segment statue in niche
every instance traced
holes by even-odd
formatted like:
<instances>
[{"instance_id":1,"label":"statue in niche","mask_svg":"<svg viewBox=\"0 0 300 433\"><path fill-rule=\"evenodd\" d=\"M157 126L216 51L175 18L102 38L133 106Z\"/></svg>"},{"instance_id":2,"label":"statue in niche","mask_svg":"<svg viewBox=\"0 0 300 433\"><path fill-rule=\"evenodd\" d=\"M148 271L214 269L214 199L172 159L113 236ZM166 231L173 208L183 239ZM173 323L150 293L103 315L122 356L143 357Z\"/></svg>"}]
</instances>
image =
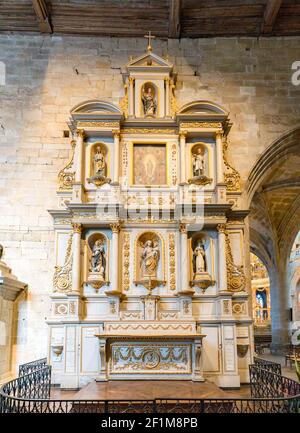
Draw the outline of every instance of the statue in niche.
<instances>
[{"instance_id":1,"label":"statue in niche","mask_svg":"<svg viewBox=\"0 0 300 433\"><path fill-rule=\"evenodd\" d=\"M106 161L105 160L105 156L100 145L96 146L96 151L92 159L94 167L93 169L94 175L91 177L87 179L88 183L92 183L98 187L99 187L106 183L110 183L111 179L106 177L107 167Z\"/></svg>"},{"instance_id":2,"label":"statue in niche","mask_svg":"<svg viewBox=\"0 0 300 433\"><path fill-rule=\"evenodd\" d=\"M142 92L142 98L144 113L145 116L155 116L157 107L157 105L153 91L152 87L149 86L146 91L145 85L144 87L143 85Z\"/></svg>"},{"instance_id":3,"label":"statue in niche","mask_svg":"<svg viewBox=\"0 0 300 433\"><path fill-rule=\"evenodd\" d=\"M199 147L196 152L196 153L193 154L193 176L196 177L204 176L205 170L205 166L204 151Z\"/></svg>"},{"instance_id":4,"label":"statue in niche","mask_svg":"<svg viewBox=\"0 0 300 433\"><path fill-rule=\"evenodd\" d=\"M159 263L160 255L158 243L151 240L147 240L143 246L143 250L141 256L141 272L142 278L147 278L156 277L157 273L158 263Z\"/></svg>"},{"instance_id":5,"label":"statue in niche","mask_svg":"<svg viewBox=\"0 0 300 433\"><path fill-rule=\"evenodd\" d=\"M99 274L99 276L103 281L105 278L105 269L106 265L105 252L104 245L102 240L98 239L95 243L92 250L91 263L91 265L90 272Z\"/></svg>"},{"instance_id":6,"label":"statue in niche","mask_svg":"<svg viewBox=\"0 0 300 433\"><path fill-rule=\"evenodd\" d=\"M105 158L103 154L100 146L97 146L95 156L94 154L93 161L94 159L95 174L96 176L100 176L105 177L106 175L106 165Z\"/></svg>"},{"instance_id":7,"label":"statue in niche","mask_svg":"<svg viewBox=\"0 0 300 433\"><path fill-rule=\"evenodd\" d=\"M193 267L194 277L200 274L207 272L206 257L205 253L204 246L202 243L198 242L193 252Z\"/></svg>"},{"instance_id":8,"label":"statue in niche","mask_svg":"<svg viewBox=\"0 0 300 433\"><path fill-rule=\"evenodd\" d=\"M198 286L204 292L208 286L212 285L213 282L209 273L207 269L207 262L205 250L205 246L202 240L200 238L196 244L193 251L193 276L192 285Z\"/></svg>"},{"instance_id":9,"label":"statue in niche","mask_svg":"<svg viewBox=\"0 0 300 433\"><path fill-rule=\"evenodd\" d=\"M203 186L212 183L212 179L207 177L205 173L206 171L205 154L205 150L201 147L197 147L192 153L192 167L193 177L187 181L191 184L201 185Z\"/></svg>"}]
</instances>

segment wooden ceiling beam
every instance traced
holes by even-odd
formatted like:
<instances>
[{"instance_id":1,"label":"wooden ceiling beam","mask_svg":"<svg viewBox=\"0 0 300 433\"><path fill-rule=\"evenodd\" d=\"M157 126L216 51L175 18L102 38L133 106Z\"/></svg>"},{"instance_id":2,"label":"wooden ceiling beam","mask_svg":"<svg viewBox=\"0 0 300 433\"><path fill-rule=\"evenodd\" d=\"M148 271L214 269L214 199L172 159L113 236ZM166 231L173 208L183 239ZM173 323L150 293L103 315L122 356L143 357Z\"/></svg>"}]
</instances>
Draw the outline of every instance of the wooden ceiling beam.
<instances>
[{"instance_id":1,"label":"wooden ceiling beam","mask_svg":"<svg viewBox=\"0 0 300 433\"><path fill-rule=\"evenodd\" d=\"M50 15L47 5L45 1L46 0L32 0L32 3L34 10L39 22L39 26L41 33L50 33L50 35L53 31L51 24Z\"/></svg>"},{"instance_id":2,"label":"wooden ceiling beam","mask_svg":"<svg viewBox=\"0 0 300 433\"><path fill-rule=\"evenodd\" d=\"M266 5L265 7L262 26L261 30L263 34L271 33L277 17L280 8L282 3L282 0L268 0Z\"/></svg>"},{"instance_id":3,"label":"wooden ceiling beam","mask_svg":"<svg viewBox=\"0 0 300 433\"><path fill-rule=\"evenodd\" d=\"M168 34L169 38L178 38L180 37L181 29L181 0L170 0L169 13L169 29Z\"/></svg>"}]
</instances>

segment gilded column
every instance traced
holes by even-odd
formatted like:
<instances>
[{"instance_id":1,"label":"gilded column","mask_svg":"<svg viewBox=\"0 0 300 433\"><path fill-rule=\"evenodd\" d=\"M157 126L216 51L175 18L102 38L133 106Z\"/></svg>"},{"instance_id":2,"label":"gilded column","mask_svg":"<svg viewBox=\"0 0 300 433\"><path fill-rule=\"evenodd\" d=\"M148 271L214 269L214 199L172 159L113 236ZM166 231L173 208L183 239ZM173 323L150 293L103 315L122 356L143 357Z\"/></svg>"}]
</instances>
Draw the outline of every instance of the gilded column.
<instances>
[{"instance_id":1,"label":"gilded column","mask_svg":"<svg viewBox=\"0 0 300 433\"><path fill-rule=\"evenodd\" d=\"M75 178L75 182L82 183L84 182L83 178L83 174L84 154L84 140L85 134L84 130L78 128L77 133L76 143L77 155L77 161Z\"/></svg>"},{"instance_id":2,"label":"gilded column","mask_svg":"<svg viewBox=\"0 0 300 433\"><path fill-rule=\"evenodd\" d=\"M180 139L180 162L181 166L180 175L180 183L185 183L186 181L186 151L185 153L186 141L187 131L182 131L179 133Z\"/></svg>"},{"instance_id":3,"label":"gilded column","mask_svg":"<svg viewBox=\"0 0 300 433\"><path fill-rule=\"evenodd\" d=\"M227 291L227 270L226 249L226 225L224 224L220 224L217 226L218 234L218 263L219 273L218 271L219 279L219 291Z\"/></svg>"},{"instance_id":4,"label":"gilded column","mask_svg":"<svg viewBox=\"0 0 300 433\"><path fill-rule=\"evenodd\" d=\"M222 139L223 135L222 131L218 131L217 133L216 131L216 146L217 166L217 183L224 183L224 172L223 153L223 148Z\"/></svg>"},{"instance_id":5,"label":"gilded column","mask_svg":"<svg viewBox=\"0 0 300 433\"><path fill-rule=\"evenodd\" d=\"M81 241L82 225L77 223L73 223L72 225L73 229L73 253L72 276L72 293L79 294L80 294L81 286Z\"/></svg>"},{"instance_id":6,"label":"gilded column","mask_svg":"<svg viewBox=\"0 0 300 433\"><path fill-rule=\"evenodd\" d=\"M189 270L188 261L188 253L187 244L188 246L187 231L186 224L181 223L179 227L180 235L181 257L180 255L181 279L181 292L190 291L189 287L188 268Z\"/></svg>"},{"instance_id":7,"label":"gilded column","mask_svg":"<svg viewBox=\"0 0 300 433\"><path fill-rule=\"evenodd\" d=\"M134 79L131 77L129 77L129 87L130 91L129 92L129 116L134 116Z\"/></svg>"},{"instance_id":8,"label":"gilded column","mask_svg":"<svg viewBox=\"0 0 300 433\"><path fill-rule=\"evenodd\" d=\"M119 167L120 163L119 158L119 145L120 131L118 130L113 130L114 144L114 168L113 183L117 184L119 181Z\"/></svg>"},{"instance_id":9,"label":"gilded column","mask_svg":"<svg viewBox=\"0 0 300 433\"><path fill-rule=\"evenodd\" d=\"M112 232L112 252L114 260L113 261L113 272L111 272L111 276L110 281L111 279L109 293L113 294L114 292L115 294L119 293L119 238L120 224L118 223L114 223L110 225Z\"/></svg>"}]
</instances>

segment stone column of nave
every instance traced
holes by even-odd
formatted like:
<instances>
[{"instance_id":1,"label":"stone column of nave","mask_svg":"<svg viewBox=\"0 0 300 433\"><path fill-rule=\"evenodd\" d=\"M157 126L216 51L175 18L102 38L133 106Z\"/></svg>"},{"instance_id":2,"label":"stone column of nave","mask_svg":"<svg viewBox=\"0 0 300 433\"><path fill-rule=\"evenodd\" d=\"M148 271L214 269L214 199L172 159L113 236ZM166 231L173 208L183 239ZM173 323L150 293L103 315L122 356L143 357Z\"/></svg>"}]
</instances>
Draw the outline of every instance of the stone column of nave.
<instances>
[{"instance_id":1,"label":"stone column of nave","mask_svg":"<svg viewBox=\"0 0 300 433\"><path fill-rule=\"evenodd\" d=\"M219 278L219 291L227 291L227 272L226 251L226 236L225 232L226 228L225 224L220 224L217 226L218 234L218 256Z\"/></svg>"},{"instance_id":2,"label":"stone column of nave","mask_svg":"<svg viewBox=\"0 0 300 433\"><path fill-rule=\"evenodd\" d=\"M120 224L118 223L114 223L110 225L112 232L112 243L113 265L113 271L111 272L110 285L110 290L105 292L108 294L120 294L119 285L119 238Z\"/></svg>"},{"instance_id":3,"label":"stone column of nave","mask_svg":"<svg viewBox=\"0 0 300 433\"><path fill-rule=\"evenodd\" d=\"M72 223L73 231L73 251L72 274L72 288L71 293L79 295L81 290L81 241L82 225L77 223Z\"/></svg>"},{"instance_id":4,"label":"stone column of nave","mask_svg":"<svg viewBox=\"0 0 300 433\"><path fill-rule=\"evenodd\" d=\"M223 157L222 138L223 134L222 131L218 131L217 133L216 131L216 147L217 167L217 183L224 183L224 166Z\"/></svg>"},{"instance_id":5,"label":"stone column of nave","mask_svg":"<svg viewBox=\"0 0 300 433\"><path fill-rule=\"evenodd\" d=\"M182 184L186 182L186 153L185 151L187 131L182 131L179 133L180 139L180 162L181 166L180 173L180 183Z\"/></svg>"},{"instance_id":6,"label":"stone column of nave","mask_svg":"<svg viewBox=\"0 0 300 433\"><path fill-rule=\"evenodd\" d=\"M113 182L114 184L118 184L119 182L119 163L120 165L119 158L119 149L120 145L119 141L120 137L120 131L118 130L113 130L114 144L114 167Z\"/></svg>"}]
</instances>

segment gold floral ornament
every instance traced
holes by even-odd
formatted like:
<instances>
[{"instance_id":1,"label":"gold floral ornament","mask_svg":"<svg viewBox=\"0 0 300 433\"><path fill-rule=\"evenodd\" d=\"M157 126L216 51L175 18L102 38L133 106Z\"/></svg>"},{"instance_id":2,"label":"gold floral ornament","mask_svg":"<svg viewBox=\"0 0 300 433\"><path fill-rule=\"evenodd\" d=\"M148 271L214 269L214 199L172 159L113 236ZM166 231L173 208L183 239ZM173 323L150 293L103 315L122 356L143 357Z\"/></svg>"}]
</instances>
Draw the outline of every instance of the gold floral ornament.
<instances>
[{"instance_id":1,"label":"gold floral ornament","mask_svg":"<svg viewBox=\"0 0 300 433\"><path fill-rule=\"evenodd\" d=\"M244 269L242 265L235 265L234 262L231 247L229 236L225 230L226 250L227 272L227 284L229 292L238 292L245 291L246 279L244 272Z\"/></svg>"},{"instance_id":2,"label":"gold floral ornament","mask_svg":"<svg viewBox=\"0 0 300 433\"><path fill-rule=\"evenodd\" d=\"M126 84L125 83L124 88L125 94L121 100L120 103L120 108L123 113L125 118L129 117L128 116L128 85Z\"/></svg>"},{"instance_id":3,"label":"gold floral ornament","mask_svg":"<svg viewBox=\"0 0 300 433\"><path fill-rule=\"evenodd\" d=\"M70 159L65 167L59 172L58 177L59 190L68 190L72 189L72 186L75 179L75 171L70 170L73 168L76 141L72 139L71 144L71 155Z\"/></svg>"},{"instance_id":4,"label":"gold floral ornament","mask_svg":"<svg viewBox=\"0 0 300 433\"><path fill-rule=\"evenodd\" d=\"M130 270L129 272L130 264L130 237L129 233L125 233L124 235L123 254L123 288L125 291L129 290L130 286Z\"/></svg>"},{"instance_id":5,"label":"gold floral ornament","mask_svg":"<svg viewBox=\"0 0 300 433\"><path fill-rule=\"evenodd\" d=\"M176 285L175 266L175 237L174 233L170 233L169 236L169 259L170 279L170 288L171 290L175 290L176 289Z\"/></svg>"},{"instance_id":6,"label":"gold floral ornament","mask_svg":"<svg viewBox=\"0 0 300 433\"><path fill-rule=\"evenodd\" d=\"M240 175L236 169L228 162L228 157L227 153L228 149L228 142L226 138L223 138L223 159L225 167L225 170L224 177L226 185L227 191L231 191L233 192L240 191L241 187L240 180Z\"/></svg>"},{"instance_id":7,"label":"gold floral ornament","mask_svg":"<svg viewBox=\"0 0 300 433\"><path fill-rule=\"evenodd\" d=\"M175 116L179 110L179 105L177 100L175 96L175 85L173 80L170 81L171 95L171 116L174 117L176 117Z\"/></svg>"},{"instance_id":8,"label":"gold floral ornament","mask_svg":"<svg viewBox=\"0 0 300 433\"><path fill-rule=\"evenodd\" d=\"M66 254L63 266L55 266L55 270L53 278L53 282L54 292L67 292L71 290L72 280L71 274L72 266L72 256L71 252L72 248L72 241L73 233L71 233L68 240Z\"/></svg>"}]
</instances>

